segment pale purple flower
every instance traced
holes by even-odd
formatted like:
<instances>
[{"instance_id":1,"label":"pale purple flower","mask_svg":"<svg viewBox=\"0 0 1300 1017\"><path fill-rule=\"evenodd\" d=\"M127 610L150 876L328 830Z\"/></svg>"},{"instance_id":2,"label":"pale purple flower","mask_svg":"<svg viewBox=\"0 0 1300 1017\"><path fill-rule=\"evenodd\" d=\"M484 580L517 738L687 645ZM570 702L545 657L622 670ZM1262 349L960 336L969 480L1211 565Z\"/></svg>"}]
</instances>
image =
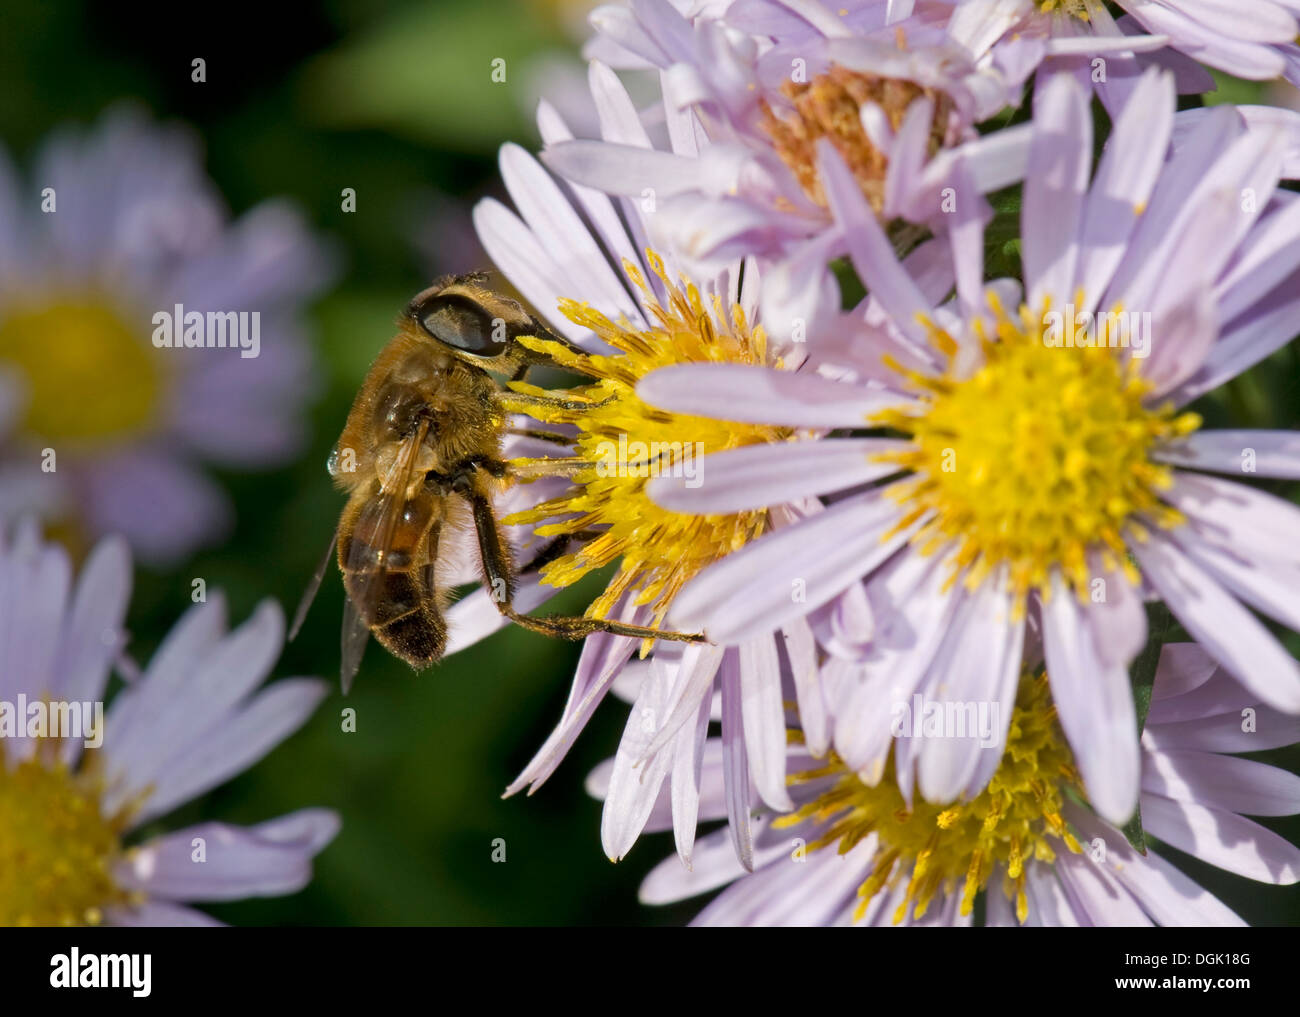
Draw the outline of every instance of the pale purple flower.
<instances>
[{"instance_id":1,"label":"pale purple flower","mask_svg":"<svg viewBox=\"0 0 1300 1017\"><path fill-rule=\"evenodd\" d=\"M102 712L111 666L121 656L131 580L130 554L121 538L106 538L94 548L77 578L62 546L42 542L30 519L6 539L0 534L0 924L212 925L214 920L186 903L293 894L310 881L313 857L331 841L340 827L335 812L308 808L248 828L208 821L132 843L134 832L249 768L305 723L327 692L326 682L290 677L260 689L282 647L284 624L278 605L265 601L244 624L227 634L225 601L218 592L191 608L164 639L148 666L115 697L99 725L91 718L74 735L26 726L34 703L98 704Z\"/></svg>"},{"instance_id":2,"label":"pale purple flower","mask_svg":"<svg viewBox=\"0 0 1300 1017\"><path fill-rule=\"evenodd\" d=\"M202 464L248 469L282 464L305 444L306 404L315 384L315 369L301 320L304 302L330 280L332 260L296 210L283 201L265 201L233 221L203 170L197 139L180 126L158 124L134 108L117 108L88 130L59 129L44 143L24 180L0 149L0 517L32 512L73 532L86 546L96 534L121 533L142 561L165 565L222 536L232 523L229 499ZM250 316L246 348L155 348L158 312L174 315L178 303L187 312L258 312L258 354L253 358Z\"/></svg>"},{"instance_id":3,"label":"pale purple flower","mask_svg":"<svg viewBox=\"0 0 1300 1017\"><path fill-rule=\"evenodd\" d=\"M1177 72L1179 92L1213 92L1216 83L1200 64L1217 69L1241 79L1268 80L1284 77L1300 84L1299 6L1291 0L1116 0L1128 13L1116 21L1101 0L1066 0L1050 5L1028 0L960 0L929 5L936 11L949 6L948 32L978 59L988 54L1001 63L1016 62L1028 68L1046 57L1052 70L1070 62L1082 82L1094 82L1107 105L1121 105L1149 61L1162 64ZM1091 58L1102 55L1105 75L1099 78Z\"/></svg>"},{"instance_id":4,"label":"pale purple flower","mask_svg":"<svg viewBox=\"0 0 1300 1017\"><path fill-rule=\"evenodd\" d=\"M677 597L668 621L677 627L701 626L717 644L741 644L807 615L830 653L857 667L862 693L833 716L835 746L851 767L871 777L882 772L889 746L873 729L872 710L921 692L932 698L997 703L1005 725L1023 656L1027 618L1038 619L1054 698L1091 801L1105 819L1122 824L1137 804L1140 757L1127 667L1147 639L1144 599L1160 597L1192 636L1252 693L1275 709L1300 713L1300 666L1248 608L1300 630L1300 508L1220 476L1300 478L1300 437L1289 431L1198 431L1199 417L1179 409L1282 347L1300 328L1300 200L1277 186L1286 138L1223 107L1205 115L1172 154L1173 81L1154 69L1144 77L1114 129L1094 179L1088 95L1071 76L1059 75L1037 94L1022 216L1025 300L1012 280L983 285L983 231L974 217L900 264L837 154L823 146L823 172L856 269L871 294L831 364L795 374L725 365L681 366L655 372L637 386L642 399L670 411L806 429L889 427L901 436L826 439L727 452L705 460L720 480L689 489L673 478L657 478L647 490L660 505L685 512L733 511L823 495L832 501L824 511L747 546L703 572ZM975 743L949 741L916 749L920 793L936 803L975 793L989 780ZM1134 329L1099 331L1091 349L1066 348L1048 313L1112 312L1119 308L1140 314Z\"/></svg>"},{"instance_id":5,"label":"pale purple flower","mask_svg":"<svg viewBox=\"0 0 1300 1017\"><path fill-rule=\"evenodd\" d=\"M1300 180L1300 111L1275 106L1253 105L1239 105L1234 107L1246 123L1249 128L1271 132L1285 152L1280 174L1282 178L1288 180ZM1171 144L1175 151L1180 149L1207 117L1217 115L1212 112L1216 107L1210 106L1183 110L1175 115Z\"/></svg>"},{"instance_id":6,"label":"pale purple flower","mask_svg":"<svg viewBox=\"0 0 1300 1017\"><path fill-rule=\"evenodd\" d=\"M1232 874L1268 884L1294 884L1300 877L1300 849L1246 816L1282 816L1300 813L1300 778L1281 769L1231 754L1278 748L1300 739L1300 721L1262 704L1194 644L1170 644L1163 649L1141 749L1141 815L1147 851L1140 854L1114 825L1061 792L1071 781L1054 768L1063 760L1062 738L1051 731L1050 702L1032 695L1046 690L1026 678L1014 735L1018 773L1008 767L1006 782L948 810L942 828L936 821L941 812L888 783L868 789L835 758L818 758L797 744L789 752L797 814L777 818L757 804L754 869L747 873L733 855L725 829L702 836L689 871L675 858L666 859L643 881L640 896L646 904L665 904L725 888L693 921L698 925L971 925L975 891L985 890L987 926L1214 926L1243 924L1239 916L1162 855L1161 843ZM717 744L706 745L701 819L722 815ZM992 804L1025 821L984 827L984 807ZM665 795L656 802L647 828L666 829L670 807ZM977 887L968 884L971 845L986 853ZM926 872L916 875L916 843L933 847ZM593 774L588 788L601 795L610 769L606 763ZM1030 771L1041 786L1028 788Z\"/></svg>"},{"instance_id":7,"label":"pale purple flower","mask_svg":"<svg viewBox=\"0 0 1300 1017\"><path fill-rule=\"evenodd\" d=\"M615 356L613 363L635 374L689 355L755 363L775 363L756 308L761 274L753 262L736 262L717 274L683 280L676 252L646 253L651 215L637 202L556 180L520 147L507 144L500 156L502 178L519 213L490 198L476 206L475 220L482 243L502 273L557 332L593 355ZM689 859L694 835L702 752L712 701L720 693L722 736L728 748L728 784L739 853L748 856L748 801L751 785L773 807L786 807L783 698L808 698L818 676L812 634L800 618L735 648L657 641L636 691L602 825L602 841L611 858L622 857L633 844L662 785L673 787L678 848ZM531 555L580 517L585 535L543 576L524 574L516 605L529 611L599 562L621 560L612 583L589 610L639 624L658 624L682 582L758 528L782 525L798 517L799 505L705 522L659 510L642 495L644 481L630 478L603 484L552 477L514 487L506 497L556 506L520 519L518 542ZM564 714L550 737L508 790L535 789L551 775L640 645L637 640L600 633L586 638ZM595 412L555 419L576 437L645 440L761 442L773 435L765 428L718 429L662 415L638 417L634 389L627 384L609 419ZM656 149L623 86L607 67L592 64L591 86L605 141L633 147L649 159L671 154ZM505 624L482 588L451 607L448 618L454 649ZM673 157L694 158L701 142L696 116L689 110L664 109ZM555 110L543 102L538 126L548 146L571 136ZM581 458L582 453L536 443L510 448L515 457ZM651 336L631 349L618 346L630 334ZM675 338L653 331L667 321Z\"/></svg>"},{"instance_id":8,"label":"pale purple flower","mask_svg":"<svg viewBox=\"0 0 1300 1017\"><path fill-rule=\"evenodd\" d=\"M717 5L684 9L664 1L598 9L591 19L599 34L589 50L616 61L616 66L658 71L666 109L693 111L696 136L689 152L647 154L623 137L548 143L542 157L547 166L574 182L647 205L647 231L652 244L674 250L696 274L717 271L738 258L754 256L765 270L761 306L769 332L782 339L816 331L815 321L839 301L827 264L847 250L826 203L811 140L829 131L875 210L899 234L948 227L943 198L959 162L985 193L1015 181L1028 133L1017 127L988 140L978 136L974 125L1019 99L998 68L978 66L937 27L915 19L886 24L886 5L851 4L842 17L813 3L782 5L736 4L723 13Z\"/></svg>"}]
</instances>

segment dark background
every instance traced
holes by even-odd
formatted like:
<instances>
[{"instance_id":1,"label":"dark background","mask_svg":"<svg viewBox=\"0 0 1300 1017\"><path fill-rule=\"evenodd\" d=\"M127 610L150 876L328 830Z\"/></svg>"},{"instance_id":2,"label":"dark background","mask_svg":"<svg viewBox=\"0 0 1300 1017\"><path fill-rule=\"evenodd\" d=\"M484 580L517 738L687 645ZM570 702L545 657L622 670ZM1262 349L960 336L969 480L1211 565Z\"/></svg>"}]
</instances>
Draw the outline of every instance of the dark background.
<instances>
[{"instance_id":1,"label":"dark background","mask_svg":"<svg viewBox=\"0 0 1300 1017\"><path fill-rule=\"evenodd\" d=\"M233 621L242 621L262 597L273 596L291 613L334 528L341 502L324 470L325 460L368 363L388 338L397 309L434 274L487 267L469 228L468 210L483 193L497 193L495 150L506 139L534 147L530 67L562 54L580 69L572 26L579 3L463 0L434 3L335 2L277 7L228 5L196 22L192 6L128 7L59 2L7 2L0 34L0 138L23 164L48 130L70 121L86 125L117 100L134 100L162 118L186 121L205 139L207 170L236 215L273 195L292 197L344 255L338 283L313 309L311 317L325 382L313 412L313 445L297 463L273 473L220 475L235 501L239 518L232 539L167 575L138 570L130 618L133 654L143 662L189 603L192 578L226 591ZM310 804L334 807L344 818L342 834L318 859L314 883L296 896L205 908L234 924L457 924L680 923L696 908L645 909L634 898L641 876L672 850L670 835L648 836L617 866L602 856L598 806L581 788L587 772L615 749L627 709L606 703L558 772L535 797L499 797L559 719L578 649L512 628L418 676L372 646L351 697L331 696L301 732L249 772L167 819L158 829L204 818L251 824ZM1289 351L1203 407L1212 425L1297 427L1300 364ZM299 639L287 649L275 673L336 676L342 592L332 572ZM1262 887L1189 861L1188 871L1251 921L1292 925L1300 914L1300 890ZM497 55L507 58L508 84L491 86L484 69ZM558 605L580 611L595 585L568 590ZM357 733L340 731L344 705L357 709ZM339 209L344 186L358 193L355 214ZM1265 822L1300 841L1300 821ZM193 58L207 60L207 82L191 82ZM491 862L493 839L505 838L507 862Z\"/></svg>"}]
</instances>

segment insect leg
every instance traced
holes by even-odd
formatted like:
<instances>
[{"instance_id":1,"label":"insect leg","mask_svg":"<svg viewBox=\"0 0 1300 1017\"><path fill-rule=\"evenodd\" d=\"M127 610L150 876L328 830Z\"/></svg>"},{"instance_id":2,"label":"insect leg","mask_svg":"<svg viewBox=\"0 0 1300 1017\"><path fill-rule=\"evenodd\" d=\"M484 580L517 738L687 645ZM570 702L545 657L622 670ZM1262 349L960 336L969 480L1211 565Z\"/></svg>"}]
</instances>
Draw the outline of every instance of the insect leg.
<instances>
[{"instance_id":1,"label":"insect leg","mask_svg":"<svg viewBox=\"0 0 1300 1017\"><path fill-rule=\"evenodd\" d=\"M572 458L529 458L510 461L509 473L516 481L526 482L549 476L572 477L583 471L599 465L591 460Z\"/></svg>"},{"instance_id":2,"label":"insect leg","mask_svg":"<svg viewBox=\"0 0 1300 1017\"><path fill-rule=\"evenodd\" d=\"M614 401L615 396L611 395L598 402L579 399L569 399L511 391L501 393L499 398L503 406L512 411L531 414L532 409L586 410L602 407Z\"/></svg>"},{"instance_id":3,"label":"insect leg","mask_svg":"<svg viewBox=\"0 0 1300 1017\"><path fill-rule=\"evenodd\" d=\"M567 446L572 444L576 436L572 435L567 435L557 432L528 428L509 427L505 429L506 434L528 437L555 444Z\"/></svg>"},{"instance_id":4,"label":"insect leg","mask_svg":"<svg viewBox=\"0 0 1300 1017\"><path fill-rule=\"evenodd\" d=\"M600 531L588 530L558 536L549 541L527 565L520 574L530 574L538 571L564 554L572 541L590 540L599 535Z\"/></svg>"},{"instance_id":5,"label":"insect leg","mask_svg":"<svg viewBox=\"0 0 1300 1017\"><path fill-rule=\"evenodd\" d=\"M524 628L554 637L577 640L599 631L636 638L647 638L691 642L705 642L704 635L669 631L612 620L579 616L559 616L533 617L516 611L513 605L515 578L511 562L490 502L486 494L475 488L462 492L472 507L485 578L491 588L494 602L501 613Z\"/></svg>"}]
</instances>

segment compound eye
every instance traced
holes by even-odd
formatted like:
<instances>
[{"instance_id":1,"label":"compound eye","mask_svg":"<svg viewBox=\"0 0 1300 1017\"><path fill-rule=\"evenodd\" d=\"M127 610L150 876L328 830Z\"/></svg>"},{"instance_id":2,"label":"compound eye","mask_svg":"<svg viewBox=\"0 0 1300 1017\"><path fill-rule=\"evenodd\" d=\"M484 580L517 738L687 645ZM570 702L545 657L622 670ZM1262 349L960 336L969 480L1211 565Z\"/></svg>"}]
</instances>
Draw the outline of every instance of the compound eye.
<instances>
[{"instance_id":1,"label":"compound eye","mask_svg":"<svg viewBox=\"0 0 1300 1017\"><path fill-rule=\"evenodd\" d=\"M460 294L433 295L413 309L413 314L420 327L436 340L452 348L480 357L497 357L507 348L505 323L499 319L494 320L480 304Z\"/></svg>"}]
</instances>

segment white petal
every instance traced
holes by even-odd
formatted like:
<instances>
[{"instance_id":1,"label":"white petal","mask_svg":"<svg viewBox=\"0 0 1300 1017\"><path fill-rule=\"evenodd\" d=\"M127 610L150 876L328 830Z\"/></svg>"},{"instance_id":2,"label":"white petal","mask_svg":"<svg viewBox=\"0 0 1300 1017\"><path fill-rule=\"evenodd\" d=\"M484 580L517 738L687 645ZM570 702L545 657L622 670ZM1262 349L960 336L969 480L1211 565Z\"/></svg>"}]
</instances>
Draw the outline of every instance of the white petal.
<instances>
[{"instance_id":1,"label":"white petal","mask_svg":"<svg viewBox=\"0 0 1300 1017\"><path fill-rule=\"evenodd\" d=\"M607 856L613 861L621 860L632 847L645 825L672 764L673 754L668 746L645 759L645 750L662 722L670 689L677 669L657 658L652 660L650 674L633 705L616 753L601 821L601 841Z\"/></svg>"},{"instance_id":2,"label":"white petal","mask_svg":"<svg viewBox=\"0 0 1300 1017\"><path fill-rule=\"evenodd\" d=\"M807 428L862 428L874 414L907 401L896 394L833 380L815 374L784 371L764 367L722 363L716 364L681 364L652 371L638 382L637 395L645 402L665 410L723 420Z\"/></svg>"},{"instance_id":3,"label":"white petal","mask_svg":"<svg viewBox=\"0 0 1300 1017\"><path fill-rule=\"evenodd\" d=\"M1244 430L1205 430L1198 431L1175 443L1163 446L1153 453L1153 458L1183 467L1220 473L1289 479L1300 479L1300 433L1288 431Z\"/></svg>"},{"instance_id":4,"label":"white petal","mask_svg":"<svg viewBox=\"0 0 1300 1017\"><path fill-rule=\"evenodd\" d=\"M297 892L310 881L312 870L311 859L319 848L320 836L300 843L259 835L257 831L221 823L204 823L159 837L131 851L120 875L124 886L157 897L174 900L231 900L262 896L277 896ZM337 816L334 820L326 843L337 830Z\"/></svg>"},{"instance_id":5,"label":"white petal","mask_svg":"<svg viewBox=\"0 0 1300 1017\"><path fill-rule=\"evenodd\" d=\"M744 738L742 693L740 685L740 666L737 652L733 648L724 655L719 674L722 696L722 715L723 765L725 791L728 808L728 825L737 858L746 870L754 869L753 827L750 811L750 789L749 766Z\"/></svg>"},{"instance_id":6,"label":"white petal","mask_svg":"<svg viewBox=\"0 0 1300 1017\"><path fill-rule=\"evenodd\" d=\"M671 823L679 858L687 867L691 867L698 818L700 814L704 783L703 765L710 714L710 702L702 697L698 705L695 725L682 725L676 736L673 765L670 778L670 797ZM714 768L715 779L709 782L716 796L718 809L706 809L704 815L706 819L725 817L720 752Z\"/></svg>"},{"instance_id":7,"label":"white petal","mask_svg":"<svg viewBox=\"0 0 1300 1017\"><path fill-rule=\"evenodd\" d=\"M1052 595L1043 607L1045 662L1060 722L1073 750L1090 799L1100 815L1119 826L1130 818L1137 804L1140 765L1136 714L1127 669L1120 663L1104 663L1096 646L1106 635L1094 632L1074 598L1074 593L1053 572Z\"/></svg>"},{"instance_id":8,"label":"white petal","mask_svg":"<svg viewBox=\"0 0 1300 1017\"><path fill-rule=\"evenodd\" d=\"M930 803L951 802L967 790L977 794L983 788L971 788L972 778L985 758L995 767L1000 760L1013 708L1023 637L1023 619L1012 621L1012 594L1000 575L991 577L966 599L928 672L926 692L932 703L944 704L945 718L951 702L967 708L959 715L964 728L969 722L977 729L958 737L954 730L944 731L942 737L925 739L919 750L918 776L920 792ZM978 726L984 718L991 724L987 732Z\"/></svg>"},{"instance_id":9,"label":"white petal","mask_svg":"<svg viewBox=\"0 0 1300 1017\"><path fill-rule=\"evenodd\" d=\"M1300 849L1258 824L1235 814L1189 802L1178 802L1159 795L1144 793L1142 797L1143 828L1159 839L1204 861L1230 872L1267 883L1290 884L1300 879Z\"/></svg>"},{"instance_id":10,"label":"white petal","mask_svg":"<svg viewBox=\"0 0 1300 1017\"><path fill-rule=\"evenodd\" d=\"M910 535L910 529L885 540L882 536L896 523L898 508L885 496L869 492L843 501L797 525L769 533L702 571L679 593L669 614L669 624L694 630L701 626L712 641L729 645L773 630L821 605L890 556Z\"/></svg>"},{"instance_id":11,"label":"white petal","mask_svg":"<svg viewBox=\"0 0 1300 1017\"><path fill-rule=\"evenodd\" d=\"M141 810L132 817L136 825L167 812L176 806L221 783L255 763L304 724L328 692L326 683L313 679L291 678L276 682L196 744L188 746L183 757L168 759L163 770L147 774L132 774L134 788L150 781L155 786Z\"/></svg>"},{"instance_id":12,"label":"white petal","mask_svg":"<svg viewBox=\"0 0 1300 1017\"><path fill-rule=\"evenodd\" d=\"M746 446L698 458L694 477L661 477L650 479L645 491L656 504L672 511L696 514L728 514L846 490L900 471L898 464L880 460L881 455L909 447L909 443L895 440L846 438Z\"/></svg>"},{"instance_id":13,"label":"white petal","mask_svg":"<svg viewBox=\"0 0 1300 1017\"><path fill-rule=\"evenodd\" d=\"M747 756L755 789L769 807L779 812L793 811L794 806L786 789L786 728L779 660L773 634L742 643L738 650L742 716Z\"/></svg>"},{"instance_id":14,"label":"white petal","mask_svg":"<svg viewBox=\"0 0 1300 1017\"><path fill-rule=\"evenodd\" d=\"M102 699L110 665L124 638L123 623L130 597L131 581L130 551L121 538L109 538L99 543L83 567L72 602L67 623L68 639L61 648L54 667L59 683L58 696L73 701Z\"/></svg>"},{"instance_id":15,"label":"white petal","mask_svg":"<svg viewBox=\"0 0 1300 1017\"><path fill-rule=\"evenodd\" d=\"M1071 74L1056 74L1034 95L1034 133L1024 187L1022 253L1029 306L1038 310L1049 296L1057 305L1074 296L1079 227L1092 159L1092 121L1088 109L1088 96Z\"/></svg>"},{"instance_id":16,"label":"white petal","mask_svg":"<svg viewBox=\"0 0 1300 1017\"><path fill-rule=\"evenodd\" d=\"M1100 821L1088 811L1068 803L1064 811L1067 819L1080 832L1085 851L1094 859L1099 847L1105 865L1111 873L1158 923L1164 926L1200 927L1244 924L1233 912L1182 872L1150 850L1145 856L1137 854L1118 830Z\"/></svg>"},{"instance_id":17,"label":"white petal","mask_svg":"<svg viewBox=\"0 0 1300 1017\"><path fill-rule=\"evenodd\" d=\"M1300 712L1300 666L1254 616L1179 550L1175 544L1158 532L1152 532L1147 542L1129 544L1149 582L1156 588L1177 618L1198 641L1243 684L1272 706L1292 712Z\"/></svg>"},{"instance_id":18,"label":"white petal","mask_svg":"<svg viewBox=\"0 0 1300 1017\"><path fill-rule=\"evenodd\" d=\"M1213 753L1183 750L1145 753L1142 782L1143 792L1241 814L1260 816L1283 816L1300 813L1300 777L1278 768L1250 760Z\"/></svg>"}]
</instances>

